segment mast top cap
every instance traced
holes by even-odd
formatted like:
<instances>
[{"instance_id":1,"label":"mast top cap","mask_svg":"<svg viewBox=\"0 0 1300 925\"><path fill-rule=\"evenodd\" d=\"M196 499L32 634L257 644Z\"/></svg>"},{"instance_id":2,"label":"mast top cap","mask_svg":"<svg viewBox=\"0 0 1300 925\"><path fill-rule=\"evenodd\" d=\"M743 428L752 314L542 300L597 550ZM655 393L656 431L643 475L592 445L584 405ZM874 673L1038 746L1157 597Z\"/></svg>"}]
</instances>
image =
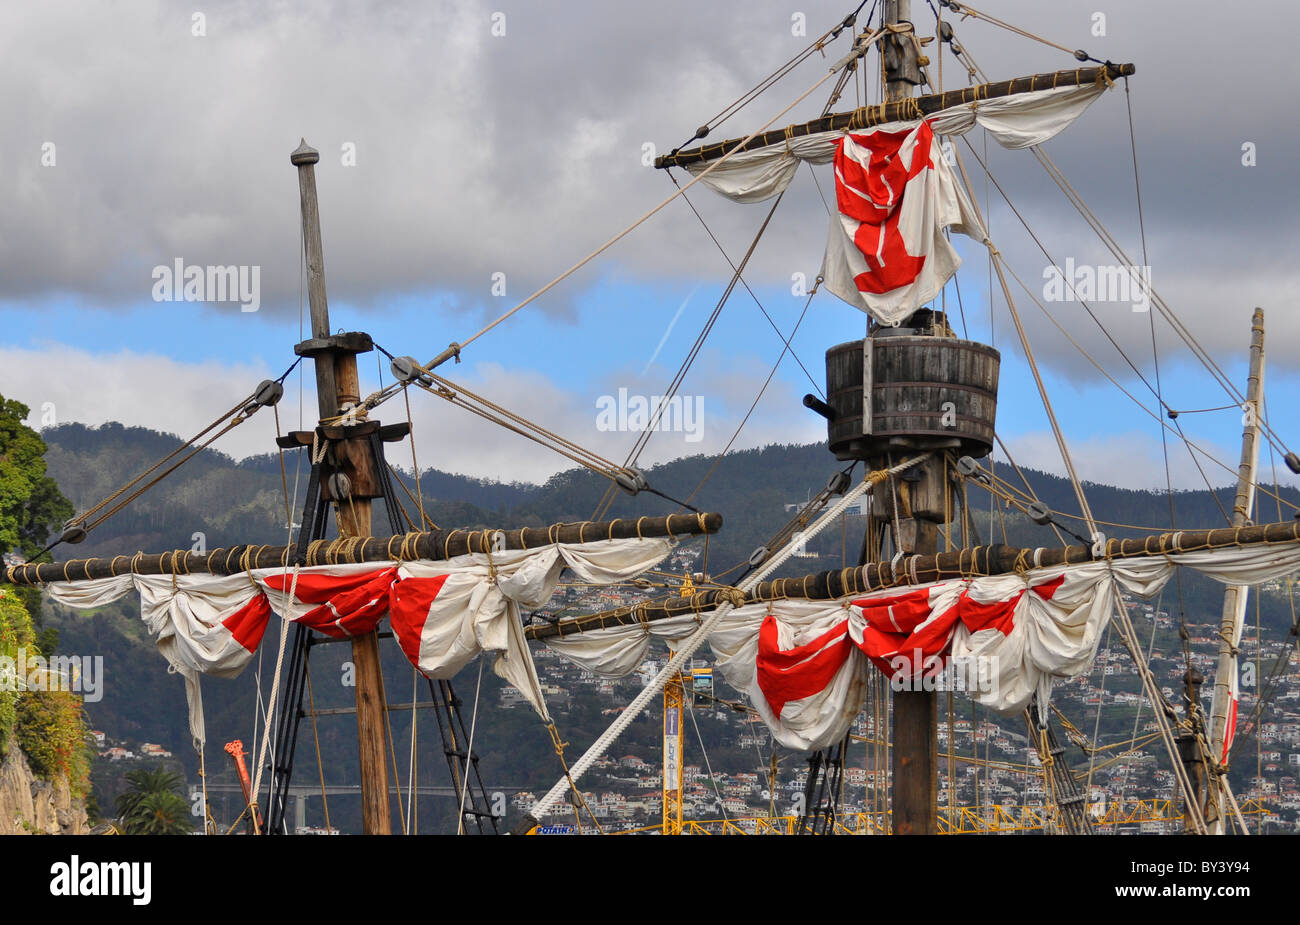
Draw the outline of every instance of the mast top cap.
<instances>
[{"instance_id":1,"label":"mast top cap","mask_svg":"<svg viewBox=\"0 0 1300 925\"><path fill-rule=\"evenodd\" d=\"M302 139L299 147L292 152L290 158L292 164L299 166L315 164L319 161L319 152L315 149L311 147Z\"/></svg>"}]
</instances>

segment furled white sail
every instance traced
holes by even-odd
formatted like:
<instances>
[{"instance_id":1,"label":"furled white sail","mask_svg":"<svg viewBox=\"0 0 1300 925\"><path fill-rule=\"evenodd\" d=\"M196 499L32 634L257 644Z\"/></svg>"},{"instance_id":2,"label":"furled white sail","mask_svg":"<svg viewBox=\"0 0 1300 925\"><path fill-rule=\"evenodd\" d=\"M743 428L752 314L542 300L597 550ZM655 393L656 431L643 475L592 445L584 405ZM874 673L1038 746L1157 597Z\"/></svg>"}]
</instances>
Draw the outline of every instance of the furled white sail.
<instances>
[{"instance_id":1,"label":"furled white sail","mask_svg":"<svg viewBox=\"0 0 1300 925\"><path fill-rule=\"evenodd\" d=\"M1106 89L1096 83L1077 86L1062 87L967 103L945 109L926 117L935 136L962 135L978 125L1003 147L1016 150L1045 142L1072 124ZM824 164L832 162L838 142L847 132L838 130L791 138L783 145L774 145L736 153L700 181L720 194L738 202L756 202L775 197L790 185L801 163ZM917 126L920 120L885 123L875 128L888 132L909 131ZM713 162L707 161L684 166L693 176L703 173Z\"/></svg>"},{"instance_id":2,"label":"furled white sail","mask_svg":"<svg viewBox=\"0 0 1300 925\"><path fill-rule=\"evenodd\" d=\"M340 639L368 633L387 613L396 639L411 663L431 678L449 678L481 652L492 656L494 672L520 690L544 719L549 719L533 662L524 637L518 607L539 607L552 596L562 570L568 566L581 580L601 585L630 578L659 563L676 543L670 538L628 538L464 555L447 560L390 561L283 569L257 569L229 576L124 574L103 579L51 583L46 588L55 601L77 608L100 607L134 590L140 594L142 619L173 669L186 679L192 733L199 742L205 739L198 687L199 676L235 677L254 655L274 613Z\"/></svg>"},{"instance_id":3,"label":"furled white sail","mask_svg":"<svg viewBox=\"0 0 1300 925\"><path fill-rule=\"evenodd\" d=\"M703 162L686 167L702 177L702 182L738 202L762 201L786 190L802 161L816 164L833 162L836 198L821 273L830 292L884 324L896 325L937 296L962 262L945 234L949 230L983 240L987 237L956 176L940 137L962 134L979 124L1007 148L1027 147L1048 140L1074 121L1103 90L1103 86L1091 84L1038 91L959 105L918 120L890 123L861 130L831 131L787 139L786 143L735 153L722 163Z\"/></svg>"},{"instance_id":4,"label":"furled white sail","mask_svg":"<svg viewBox=\"0 0 1300 925\"><path fill-rule=\"evenodd\" d=\"M745 605L726 615L709 640L720 672L731 686L744 693L783 746L805 750L825 747L842 739L862 705L870 661L886 672L893 686L956 684L980 704L1005 712L1023 711L1036 692L1045 710L1054 682L1087 674L1121 590L1145 598L1158 593L1177 566L1190 567L1224 584L1251 585L1300 569L1300 544L1231 547L1031 569L1019 573L951 580L829 601L786 600ZM670 640L688 637L696 625L694 617L676 617L661 623L616 627L546 640L546 644L574 662L608 676L630 673L645 655L651 634Z\"/></svg>"}]
</instances>

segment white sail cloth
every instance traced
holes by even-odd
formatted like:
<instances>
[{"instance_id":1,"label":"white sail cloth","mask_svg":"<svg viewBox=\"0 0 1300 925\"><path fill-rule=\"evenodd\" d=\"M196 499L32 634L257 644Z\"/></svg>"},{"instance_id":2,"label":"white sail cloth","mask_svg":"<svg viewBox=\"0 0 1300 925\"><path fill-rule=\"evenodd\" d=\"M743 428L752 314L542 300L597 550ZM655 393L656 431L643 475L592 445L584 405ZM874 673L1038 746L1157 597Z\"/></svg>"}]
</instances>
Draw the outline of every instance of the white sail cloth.
<instances>
[{"instance_id":1,"label":"white sail cloth","mask_svg":"<svg viewBox=\"0 0 1300 925\"><path fill-rule=\"evenodd\" d=\"M822 163L833 161L837 209L831 220L821 274L830 292L884 324L895 326L938 295L962 262L945 234L946 229L983 240L987 237L935 136L962 134L979 123L1000 143L1009 148L1029 147L1051 138L1076 119L1104 89L1092 84L1046 90L955 106L920 120L894 122L866 129L823 132L733 155L701 179L716 191L739 202L761 201L786 190L801 162ZM687 166L692 173L703 174L709 162Z\"/></svg>"},{"instance_id":2,"label":"white sail cloth","mask_svg":"<svg viewBox=\"0 0 1300 925\"><path fill-rule=\"evenodd\" d=\"M294 569L256 569L230 576L125 574L103 579L51 583L46 589L55 601L77 608L100 607L134 590L140 594L142 619L172 669L186 678L192 734L201 742L205 739L198 676L235 677L249 663L274 613L340 639L368 633L387 612L397 642L412 663L430 678L450 678L480 652L492 655L494 672L520 690L543 718L549 719L534 665L523 634L518 607L538 608L552 596L562 570L568 566L581 580L602 585L632 577L659 563L676 543L670 538L630 538L463 555L444 561L375 562Z\"/></svg>"},{"instance_id":3,"label":"white sail cloth","mask_svg":"<svg viewBox=\"0 0 1300 925\"><path fill-rule=\"evenodd\" d=\"M782 745L804 751L825 747L842 739L862 705L870 661L886 672L894 688L956 686L981 704L1005 712L1023 711L1036 692L1045 711L1054 681L1086 674L1092 667L1099 641L1118 602L1119 589L1146 598L1158 592L1178 565L1193 568L1224 584L1255 584L1300 569L1300 545L1281 544L1228 548L1031 569L1023 573L952 580L834 601L787 600L746 605L726 615L709 640L720 672L730 685L746 695ZM651 634L671 641L689 636L697 624L692 616L654 623L611 628L546 641L569 660L609 677L631 672L644 658Z\"/></svg>"},{"instance_id":4,"label":"white sail cloth","mask_svg":"<svg viewBox=\"0 0 1300 925\"><path fill-rule=\"evenodd\" d=\"M925 117L935 136L963 135L977 125L988 130L991 137L1006 149L1027 148L1047 141L1074 122L1106 89L1101 85L1091 84L1044 90L958 105ZM776 196L790 185L801 163L829 164L845 131L837 130L791 138L784 143L736 153L700 181L716 192L738 202L759 202ZM881 124L876 129L889 132L911 130L919 124L915 120ZM686 165L685 169L693 175L702 174L712 161Z\"/></svg>"},{"instance_id":5,"label":"white sail cloth","mask_svg":"<svg viewBox=\"0 0 1300 925\"><path fill-rule=\"evenodd\" d=\"M985 238L976 213L936 144L929 122L921 122L909 131L891 132L880 129L841 137L834 158L837 211L831 218L826 251L820 272L830 292L885 324L897 324L940 293L962 262L944 230Z\"/></svg>"}]
</instances>

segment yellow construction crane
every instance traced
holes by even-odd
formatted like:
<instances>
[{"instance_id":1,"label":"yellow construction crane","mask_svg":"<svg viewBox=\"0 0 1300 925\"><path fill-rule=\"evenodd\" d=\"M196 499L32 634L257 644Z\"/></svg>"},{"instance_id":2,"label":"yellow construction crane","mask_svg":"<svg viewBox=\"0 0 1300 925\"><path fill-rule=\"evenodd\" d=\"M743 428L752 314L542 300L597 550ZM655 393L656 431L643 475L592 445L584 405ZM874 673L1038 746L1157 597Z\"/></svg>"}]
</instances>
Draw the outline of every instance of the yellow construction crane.
<instances>
[{"instance_id":1,"label":"yellow construction crane","mask_svg":"<svg viewBox=\"0 0 1300 925\"><path fill-rule=\"evenodd\" d=\"M664 686L663 737L663 817L662 830L664 834L681 834L683 821L683 769L685 687L683 676L679 673Z\"/></svg>"},{"instance_id":2,"label":"yellow construction crane","mask_svg":"<svg viewBox=\"0 0 1300 925\"><path fill-rule=\"evenodd\" d=\"M665 685L663 693L663 764L662 775L663 809L662 832L667 835L681 834L683 822L684 726L686 698L685 678L680 672ZM689 572L684 575L680 591L680 597L691 597L695 592L695 587Z\"/></svg>"}]
</instances>

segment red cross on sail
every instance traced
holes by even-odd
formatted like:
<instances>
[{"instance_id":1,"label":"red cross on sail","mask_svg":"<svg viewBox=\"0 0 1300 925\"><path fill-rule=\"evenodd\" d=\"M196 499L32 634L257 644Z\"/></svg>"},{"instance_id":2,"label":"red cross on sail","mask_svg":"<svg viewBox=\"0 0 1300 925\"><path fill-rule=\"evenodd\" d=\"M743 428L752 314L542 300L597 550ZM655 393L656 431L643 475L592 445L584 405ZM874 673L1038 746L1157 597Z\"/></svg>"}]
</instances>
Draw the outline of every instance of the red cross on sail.
<instances>
[{"instance_id":1,"label":"red cross on sail","mask_svg":"<svg viewBox=\"0 0 1300 925\"><path fill-rule=\"evenodd\" d=\"M945 582L914 590L853 600L841 620L805 643L782 646L779 622L771 614L763 620L758 636L754 679L774 717L779 719L787 704L821 696L837 675L847 668L855 646L895 683L931 677L942 671L952 656L955 636L959 628L964 629L963 639L980 639L982 648L992 650L1015 638L1017 613L1027 592L1046 602L1052 600L1065 581L1064 574L1026 587L1012 580L987 593L975 593L962 581Z\"/></svg>"},{"instance_id":2,"label":"red cross on sail","mask_svg":"<svg viewBox=\"0 0 1300 925\"><path fill-rule=\"evenodd\" d=\"M831 292L885 324L897 324L937 295L962 262L942 231L949 227L965 234L981 227L941 151L927 120L909 129L847 134L838 141L833 158L838 213L833 216L822 273Z\"/></svg>"},{"instance_id":3,"label":"red cross on sail","mask_svg":"<svg viewBox=\"0 0 1300 925\"><path fill-rule=\"evenodd\" d=\"M192 732L197 742L205 738L198 683L200 675L234 678L248 665L276 615L338 639L368 634L387 614L396 641L413 666L431 678L449 678L480 654L489 656L494 673L519 690L545 721L549 716L524 633L520 607L538 608L551 598L563 569L596 586L622 581L658 564L677 543L672 537L630 537L466 554L443 560L410 560L250 569L232 574L145 574L125 572L104 578L53 582L46 587L53 600L74 608L100 607L132 591L140 593L142 621L173 668L185 677Z\"/></svg>"}]
</instances>

